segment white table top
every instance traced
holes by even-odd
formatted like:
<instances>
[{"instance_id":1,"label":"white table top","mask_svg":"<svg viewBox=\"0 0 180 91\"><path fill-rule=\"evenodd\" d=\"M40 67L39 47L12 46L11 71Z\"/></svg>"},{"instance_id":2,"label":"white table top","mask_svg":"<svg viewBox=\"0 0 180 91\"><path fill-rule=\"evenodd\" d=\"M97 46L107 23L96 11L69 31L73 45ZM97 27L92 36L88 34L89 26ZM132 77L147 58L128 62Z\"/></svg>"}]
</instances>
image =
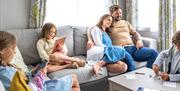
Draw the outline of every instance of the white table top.
<instances>
[{"instance_id":1,"label":"white table top","mask_svg":"<svg viewBox=\"0 0 180 91\"><path fill-rule=\"evenodd\" d=\"M122 86L134 91L135 89L136 91L138 87L142 87L150 89L158 90L163 91L180 91L180 82L176 82L164 81L159 78L161 77L156 76L153 71L154 70L145 67L143 68L141 68L137 70L130 72L124 74L109 78L108 80ZM138 73L143 73L141 74L136 74ZM163 85L163 84L167 84L167 85ZM174 84L175 85L173 85L170 84ZM171 85L172 86L168 86L170 85Z\"/></svg>"}]
</instances>

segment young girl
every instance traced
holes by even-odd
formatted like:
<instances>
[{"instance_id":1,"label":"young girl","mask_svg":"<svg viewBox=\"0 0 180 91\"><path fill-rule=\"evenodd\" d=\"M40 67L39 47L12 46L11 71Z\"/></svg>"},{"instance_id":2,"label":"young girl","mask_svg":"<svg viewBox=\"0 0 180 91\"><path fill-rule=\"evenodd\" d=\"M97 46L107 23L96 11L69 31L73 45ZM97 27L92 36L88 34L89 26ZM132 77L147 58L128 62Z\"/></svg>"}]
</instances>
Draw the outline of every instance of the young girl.
<instances>
[{"instance_id":1,"label":"young girl","mask_svg":"<svg viewBox=\"0 0 180 91\"><path fill-rule=\"evenodd\" d=\"M158 56L153 65L153 69L156 75L161 76L162 80L178 81L180 81L180 31L178 31L173 35L172 40L173 46L169 49L161 52Z\"/></svg>"},{"instance_id":2,"label":"young girl","mask_svg":"<svg viewBox=\"0 0 180 91\"><path fill-rule=\"evenodd\" d=\"M78 58L71 57L67 56L67 52L68 52L67 48L65 44L59 49L61 50L54 53L52 53L54 46L55 42L58 38L57 36L56 38L57 31L56 26L54 24L50 23L47 23L43 26L41 36L42 37L38 40L37 44L37 48L40 58L45 59L50 61L47 68L48 70L48 72L52 72L55 71L69 67L74 68L83 67L85 65L85 61Z\"/></svg>"},{"instance_id":3,"label":"young girl","mask_svg":"<svg viewBox=\"0 0 180 91\"><path fill-rule=\"evenodd\" d=\"M16 66L10 64L11 61L15 53L16 42L16 38L11 34L7 32L3 31L0 31L0 79L2 82L6 90L7 91L8 91L13 88L11 82L13 82L14 76L17 74L15 74L18 70L18 72L21 71L17 69ZM77 81L76 75L69 75L57 80L46 80L46 67L41 70L31 79L29 79L31 84L30 83L28 87L33 91L80 91L78 80ZM55 87L57 88L52 88L52 86L57 85L57 84L59 85ZM24 80L28 80L26 79L24 78ZM24 77L26 76L25 74ZM26 77L29 78L31 77ZM16 90L18 89L13 89ZM23 73L22 71L21 73ZM19 88L21 88L20 86ZM32 85L33 84L35 85Z\"/></svg>"},{"instance_id":4,"label":"young girl","mask_svg":"<svg viewBox=\"0 0 180 91\"><path fill-rule=\"evenodd\" d=\"M123 61L119 61L124 59L125 61L128 65L128 71L131 71L135 69L134 61L132 57L127 53L123 47L118 46L114 46L113 47L112 42L108 34L110 26L112 22L112 17L108 14L106 14L102 16L99 21L98 24L91 29L91 33L90 33L92 37L93 43L94 41L94 46L90 49L87 52L87 59L90 60L93 58L96 58L98 61L98 62L93 65L95 74L98 74L100 67L106 64L107 64L107 69L111 72L119 72L121 73L126 71L127 70L127 66ZM102 60L100 61L98 60Z\"/></svg>"}]
</instances>

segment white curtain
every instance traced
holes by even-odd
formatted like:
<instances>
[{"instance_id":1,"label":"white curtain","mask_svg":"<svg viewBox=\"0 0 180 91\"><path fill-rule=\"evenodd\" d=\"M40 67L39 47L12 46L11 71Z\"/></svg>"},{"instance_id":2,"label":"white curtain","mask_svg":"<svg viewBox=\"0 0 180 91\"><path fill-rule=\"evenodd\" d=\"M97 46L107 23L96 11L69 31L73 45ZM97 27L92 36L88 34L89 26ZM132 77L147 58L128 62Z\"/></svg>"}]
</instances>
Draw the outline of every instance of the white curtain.
<instances>
[{"instance_id":1,"label":"white curtain","mask_svg":"<svg viewBox=\"0 0 180 91\"><path fill-rule=\"evenodd\" d=\"M48 22L53 22L56 26L69 25L89 26L92 26L96 24L101 16L104 14L109 13L109 8L112 4L112 1L110 0L47 0L47 10L46 14L45 23Z\"/></svg>"}]
</instances>

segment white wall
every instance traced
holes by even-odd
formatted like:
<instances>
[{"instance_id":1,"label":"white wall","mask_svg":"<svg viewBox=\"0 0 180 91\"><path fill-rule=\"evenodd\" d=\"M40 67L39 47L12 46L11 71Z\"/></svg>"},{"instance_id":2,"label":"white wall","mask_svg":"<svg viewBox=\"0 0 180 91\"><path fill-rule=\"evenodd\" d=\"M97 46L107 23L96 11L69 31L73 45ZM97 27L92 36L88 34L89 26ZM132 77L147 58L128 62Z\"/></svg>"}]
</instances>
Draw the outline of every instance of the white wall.
<instances>
[{"instance_id":1,"label":"white wall","mask_svg":"<svg viewBox=\"0 0 180 91\"><path fill-rule=\"evenodd\" d=\"M30 7L30 1L32 0L0 0L0 30L15 29L20 29L27 28L28 26L29 13Z\"/></svg>"}]
</instances>

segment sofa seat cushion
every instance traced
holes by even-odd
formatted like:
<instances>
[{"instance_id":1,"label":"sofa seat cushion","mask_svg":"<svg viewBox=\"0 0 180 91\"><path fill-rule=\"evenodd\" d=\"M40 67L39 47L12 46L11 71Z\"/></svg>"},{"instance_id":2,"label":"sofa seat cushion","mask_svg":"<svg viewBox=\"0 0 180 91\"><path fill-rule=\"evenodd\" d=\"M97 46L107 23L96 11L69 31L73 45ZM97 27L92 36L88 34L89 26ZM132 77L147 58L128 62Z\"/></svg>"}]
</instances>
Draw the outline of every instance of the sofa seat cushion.
<instances>
[{"instance_id":1,"label":"sofa seat cushion","mask_svg":"<svg viewBox=\"0 0 180 91\"><path fill-rule=\"evenodd\" d=\"M80 84L92 81L103 78L107 76L107 71L105 67L102 68L100 72L101 74L100 76L96 76L93 72L93 70L92 66L86 65L85 67L81 67L77 69L67 69L61 70L54 72L48 74L48 77L51 79L57 79L69 74L76 74L78 78L78 80Z\"/></svg>"}]
</instances>

